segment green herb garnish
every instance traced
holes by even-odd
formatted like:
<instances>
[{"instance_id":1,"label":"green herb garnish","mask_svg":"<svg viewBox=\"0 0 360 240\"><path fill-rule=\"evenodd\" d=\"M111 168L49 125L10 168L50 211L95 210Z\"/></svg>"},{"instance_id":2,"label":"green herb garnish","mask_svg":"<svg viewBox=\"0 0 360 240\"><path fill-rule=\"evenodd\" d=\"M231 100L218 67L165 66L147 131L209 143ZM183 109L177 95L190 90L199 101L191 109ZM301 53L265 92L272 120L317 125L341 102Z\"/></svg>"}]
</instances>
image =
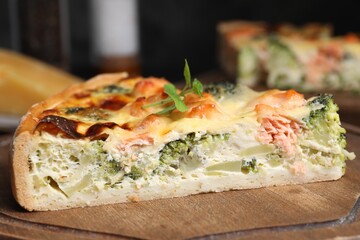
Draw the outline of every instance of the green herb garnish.
<instances>
[{"instance_id":1,"label":"green herb garnish","mask_svg":"<svg viewBox=\"0 0 360 240\"><path fill-rule=\"evenodd\" d=\"M186 84L183 90L178 94L176 88L173 84L169 83L164 85L164 91L168 96L166 99L153 103L142 106L145 108L152 107L172 103L171 105L165 108L161 111L157 112L157 114L166 114L171 112L176 109L181 112L189 110L184 101L185 95L190 93L194 93L202 97L203 87L200 81L195 78L194 80L191 79L191 75L187 60L185 58L184 76Z\"/></svg>"}]
</instances>

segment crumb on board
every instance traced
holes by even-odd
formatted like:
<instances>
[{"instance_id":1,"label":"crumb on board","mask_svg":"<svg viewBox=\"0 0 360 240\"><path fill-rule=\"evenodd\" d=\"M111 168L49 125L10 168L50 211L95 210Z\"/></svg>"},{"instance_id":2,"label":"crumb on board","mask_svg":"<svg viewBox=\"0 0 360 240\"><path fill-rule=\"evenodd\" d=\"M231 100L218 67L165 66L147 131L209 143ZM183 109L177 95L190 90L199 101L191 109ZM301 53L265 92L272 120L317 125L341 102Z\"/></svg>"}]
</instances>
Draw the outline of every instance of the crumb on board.
<instances>
[{"instance_id":1,"label":"crumb on board","mask_svg":"<svg viewBox=\"0 0 360 240\"><path fill-rule=\"evenodd\" d=\"M140 198L136 195L132 195L134 196L128 196L128 199L132 202L139 202L140 200Z\"/></svg>"}]
</instances>

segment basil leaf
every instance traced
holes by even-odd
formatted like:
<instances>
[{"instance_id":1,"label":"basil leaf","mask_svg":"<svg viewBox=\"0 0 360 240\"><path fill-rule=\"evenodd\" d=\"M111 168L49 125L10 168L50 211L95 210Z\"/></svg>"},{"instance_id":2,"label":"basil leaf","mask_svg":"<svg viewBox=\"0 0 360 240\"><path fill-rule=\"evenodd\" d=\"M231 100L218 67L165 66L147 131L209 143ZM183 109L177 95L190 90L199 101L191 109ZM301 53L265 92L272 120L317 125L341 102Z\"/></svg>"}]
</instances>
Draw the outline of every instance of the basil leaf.
<instances>
[{"instance_id":1,"label":"basil leaf","mask_svg":"<svg viewBox=\"0 0 360 240\"><path fill-rule=\"evenodd\" d=\"M184 77L186 82L186 84L185 88L189 88L193 87L191 85L191 76L190 71L187 60L185 59L184 73Z\"/></svg>"},{"instance_id":2,"label":"basil leaf","mask_svg":"<svg viewBox=\"0 0 360 240\"><path fill-rule=\"evenodd\" d=\"M174 85L172 84L166 84L164 87L164 92L174 101L176 109L180 111L181 112L185 112L188 108L180 97L176 91L176 89Z\"/></svg>"},{"instance_id":3,"label":"basil leaf","mask_svg":"<svg viewBox=\"0 0 360 240\"><path fill-rule=\"evenodd\" d=\"M193 84L193 92L198 95L201 96L202 96L203 89L203 85L202 84L198 79L194 79Z\"/></svg>"},{"instance_id":4,"label":"basil leaf","mask_svg":"<svg viewBox=\"0 0 360 240\"><path fill-rule=\"evenodd\" d=\"M195 79L192 82L190 70L186 58L185 60L184 73L184 77L186 81L186 84L183 90L179 93L177 93L177 90L174 85L169 83L164 85L164 91L169 97L160 101L142 106L142 108L146 108L151 107L167 104L173 102L173 104L169 105L156 114L165 114L169 113L175 109L181 112L184 112L188 110L188 108L183 100L187 94L194 93L202 97L203 90L203 86L199 80Z\"/></svg>"}]
</instances>

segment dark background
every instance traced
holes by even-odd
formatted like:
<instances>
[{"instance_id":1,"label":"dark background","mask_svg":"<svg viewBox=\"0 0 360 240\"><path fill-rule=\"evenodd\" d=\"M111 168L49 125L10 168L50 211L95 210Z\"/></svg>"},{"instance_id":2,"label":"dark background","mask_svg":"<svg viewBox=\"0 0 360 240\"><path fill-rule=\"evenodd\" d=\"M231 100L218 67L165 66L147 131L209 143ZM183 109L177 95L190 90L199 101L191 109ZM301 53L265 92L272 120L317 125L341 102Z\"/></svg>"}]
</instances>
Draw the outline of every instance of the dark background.
<instances>
[{"instance_id":1,"label":"dark background","mask_svg":"<svg viewBox=\"0 0 360 240\"><path fill-rule=\"evenodd\" d=\"M184 58L188 59L193 74L199 74L214 69L218 67L216 54L217 50L216 26L219 21L238 19L247 20L258 20L267 21L271 23L286 22L301 24L308 22L321 22L333 24L336 35L348 32L360 32L360 1L352 0L329 1L317 0L294 0L290 1L282 0L138 0L140 44L140 56L143 75L163 76L172 80L177 80L181 78ZM68 6L69 36L70 48L69 71L84 78L87 78L97 73L92 54L91 43L91 14L89 0L66 0ZM14 0L0 0L0 47L12 48L9 14L9 2Z\"/></svg>"}]
</instances>

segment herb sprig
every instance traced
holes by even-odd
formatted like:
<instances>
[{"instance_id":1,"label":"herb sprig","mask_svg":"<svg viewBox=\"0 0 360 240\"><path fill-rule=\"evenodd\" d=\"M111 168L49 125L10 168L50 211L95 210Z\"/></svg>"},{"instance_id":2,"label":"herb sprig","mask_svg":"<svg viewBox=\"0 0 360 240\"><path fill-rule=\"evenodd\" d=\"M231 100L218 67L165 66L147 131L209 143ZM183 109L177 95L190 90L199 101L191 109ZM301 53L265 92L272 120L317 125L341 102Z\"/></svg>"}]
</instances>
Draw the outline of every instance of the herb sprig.
<instances>
[{"instance_id":1,"label":"herb sprig","mask_svg":"<svg viewBox=\"0 0 360 240\"><path fill-rule=\"evenodd\" d=\"M169 96L165 99L154 103L148 104L143 106L143 108L147 108L151 107L164 105L166 104L173 103L162 110L155 114L166 114L171 112L176 109L181 112L189 110L184 101L185 96L190 93L194 93L202 97L203 90L203 86L201 82L196 78L192 80L190 71L187 60L185 58L185 65L183 74L186 82L185 86L180 93L177 93L176 87L170 83L164 85L164 92Z\"/></svg>"}]
</instances>

